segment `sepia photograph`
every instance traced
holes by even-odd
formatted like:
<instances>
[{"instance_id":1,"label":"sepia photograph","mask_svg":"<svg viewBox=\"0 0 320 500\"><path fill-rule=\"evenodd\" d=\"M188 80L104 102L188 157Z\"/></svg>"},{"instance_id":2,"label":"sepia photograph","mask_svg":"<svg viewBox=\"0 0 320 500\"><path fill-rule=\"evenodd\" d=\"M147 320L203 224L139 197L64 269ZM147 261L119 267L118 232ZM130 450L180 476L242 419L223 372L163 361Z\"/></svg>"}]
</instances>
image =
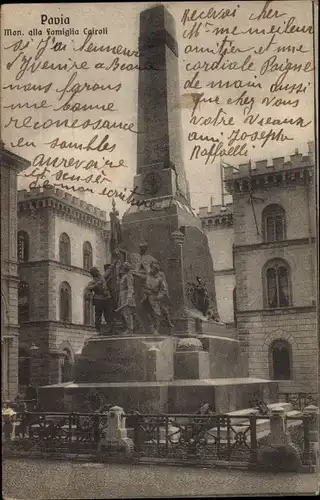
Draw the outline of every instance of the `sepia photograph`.
<instances>
[{"instance_id":1,"label":"sepia photograph","mask_svg":"<svg viewBox=\"0 0 320 500\"><path fill-rule=\"evenodd\" d=\"M319 390L318 159L318 2L314 0L219 1L5 4L1 5L1 182L1 379L3 499L26 500L317 495L320 491Z\"/></svg>"}]
</instances>

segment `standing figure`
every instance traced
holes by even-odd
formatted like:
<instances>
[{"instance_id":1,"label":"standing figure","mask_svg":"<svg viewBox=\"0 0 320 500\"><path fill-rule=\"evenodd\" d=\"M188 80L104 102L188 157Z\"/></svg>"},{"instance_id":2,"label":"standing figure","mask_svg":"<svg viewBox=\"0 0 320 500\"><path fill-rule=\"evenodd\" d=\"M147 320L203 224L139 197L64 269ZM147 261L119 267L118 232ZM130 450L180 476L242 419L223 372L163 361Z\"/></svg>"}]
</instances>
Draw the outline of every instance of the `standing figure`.
<instances>
[{"instance_id":1,"label":"standing figure","mask_svg":"<svg viewBox=\"0 0 320 500\"><path fill-rule=\"evenodd\" d=\"M124 334L132 335L134 326L134 317L133 319L135 305L134 292L134 279L132 273L131 274L132 267L127 261L120 268L119 296L118 310L117 308L116 312L121 312L126 324L126 330Z\"/></svg>"},{"instance_id":2,"label":"standing figure","mask_svg":"<svg viewBox=\"0 0 320 500\"><path fill-rule=\"evenodd\" d=\"M141 240L139 247L139 253L131 253L129 256L129 260L133 267L136 272L148 274L150 271L152 262L156 262L156 259L147 253L148 247L147 242Z\"/></svg>"},{"instance_id":3,"label":"standing figure","mask_svg":"<svg viewBox=\"0 0 320 500\"><path fill-rule=\"evenodd\" d=\"M133 270L137 273L142 274L146 276L150 271L152 262L156 262L156 259L147 253L148 247L147 242L141 240L139 247L139 253L130 253L128 256L128 260L133 267ZM135 279L134 287L135 287L136 316L136 319L142 329L145 327L145 322L144 318L145 314L142 302L144 298L144 288L143 281L139 279Z\"/></svg>"},{"instance_id":4,"label":"standing figure","mask_svg":"<svg viewBox=\"0 0 320 500\"><path fill-rule=\"evenodd\" d=\"M155 261L153 261L150 266L149 274L139 273L135 271L133 273L143 284L143 295L141 304L143 315L143 320L146 320L151 323L154 334L158 334L160 324L161 316L164 316L169 326L172 327L173 325L170 320L169 313L165 303L168 298L168 289L164 274L160 270L159 264Z\"/></svg>"},{"instance_id":5,"label":"standing figure","mask_svg":"<svg viewBox=\"0 0 320 500\"><path fill-rule=\"evenodd\" d=\"M107 282L111 295L113 307L113 311L118 307L119 297L120 270L124 261L124 256L122 252L117 248L111 253L112 263L110 266L105 272L105 278Z\"/></svg>"},{"instance_id":6,"label":"standing figure","mask_svg":"<svg viewBox=\"0 0 320 500\"><path fill-rule=\"evenodd\" d=\"M98 269L94 267L89 271L93 279L88 285L86 289L87 290L93 293L93 303L95 310L95 327L98 334L101 334L101 328L102 314L111 331L113 324L113 311L112 304L111 295L105 280L104 276L101 275Z\"/></svg>"}]
</instances>

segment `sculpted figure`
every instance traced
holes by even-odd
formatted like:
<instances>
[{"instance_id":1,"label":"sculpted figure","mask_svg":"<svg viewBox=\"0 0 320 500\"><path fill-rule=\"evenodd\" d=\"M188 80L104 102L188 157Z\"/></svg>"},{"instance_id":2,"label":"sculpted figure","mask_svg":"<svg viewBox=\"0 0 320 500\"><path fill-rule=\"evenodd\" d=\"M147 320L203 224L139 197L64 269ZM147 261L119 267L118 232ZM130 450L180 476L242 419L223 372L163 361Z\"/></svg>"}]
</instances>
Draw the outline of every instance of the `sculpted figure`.
<instances>
[{"instance_id":1,"label":"sculpted figure","mask_svg":"<svg viewBox=\"0 0 320 500\"><path fill-rule=\"evenodd\" d=\"M119 285L119 297L118 308L115 312L121 312L126 324L126 330L124 334L132 335L134 326L134 310L135 306L134 291L134 279L132 273L132 266L126 261L121 267L119 271L120 278Z\"/></svg>"},{"instance_id":2,"label":"sculpted figure","mask_svg":"<svg viewBox=\"0 0 320 500\"><path fill-rule=\"evenodd\" d=\"M134 271L132 273L142 284L142 291L143 291L141 304L143 323L151 323L154 335L158 333L161 317L163 316L167 323L171 328L173 325L170 320L168 309L166 303L168 300L168 289L164 274L160 270L159 264L154 260L150 265L150 270L147 274Z\"/></svg>"},{"instance_id":3,"label":"sculpted figure","mask_svg":"<svg viewBox=\"0 0 320 500\"><path fill-rule=\"evenodd\" d=\"M219 322L219 316L216 310L214 309L213 304L205 284L199 276L196 277L196 282L188 282L188 289L187 294L195 308L199 311L206 317L210 320Z\"/></svg>"},{"instance_id":4,"label":"sculpted figure","mask_svg":"<svg viewBox=\"0 0 320 500\"><path fill-rule=\"evenodd\" d=\"M156 259L147 253L148 247L147 243L145 241L141 241L139 247L139 253L131 253L129 257L129 260L133 267L136 272L148 274L150 271L150 267L152 262L156 262Z\"/></svg>"},{"instance_id":5,"label":"sculpted figure","mask_svg":"<svg viewBox=\"0 0 320 500\"><path fill-rule=\"evenodd\" d=\"M101 334L101 330L102 314L104 317L106 322L111 330L113 326L113 311L112 304L111 295L106 283L104 276L102 276L98 269L95 267L89 271L93 279L87 286L85 289L93 294L93 303L95 311L95 327L98 334Z\"/></svg>"},{"instance_id":6,"label":"sculpted figure","mask_svg":"<svg viewBox=\"0 0 320 500\"><path fill-rule=\"evenodd\" d=\"M113 250L111 257L112 259L112 264L106 269L104 277L106 281L111 294L113 309L118 308L119 296L120 271L120 270L123 263L124 259L123 255L118 248Z\"/></svg>"},{"instance_id":7,"label":"sculpted figure","mask_svg":"<svg viewBox=\"0 0 320 500\"><path fill-rule=\"evenodd\" d=\"M195 308L201 312L205 317L209 309L210 303L210 298L207 289L205 285L202 281L201 278L197 276L196 278L196 282L188 282L189 289L188 293L191 301Z\"/></svg>"}]
</instances>

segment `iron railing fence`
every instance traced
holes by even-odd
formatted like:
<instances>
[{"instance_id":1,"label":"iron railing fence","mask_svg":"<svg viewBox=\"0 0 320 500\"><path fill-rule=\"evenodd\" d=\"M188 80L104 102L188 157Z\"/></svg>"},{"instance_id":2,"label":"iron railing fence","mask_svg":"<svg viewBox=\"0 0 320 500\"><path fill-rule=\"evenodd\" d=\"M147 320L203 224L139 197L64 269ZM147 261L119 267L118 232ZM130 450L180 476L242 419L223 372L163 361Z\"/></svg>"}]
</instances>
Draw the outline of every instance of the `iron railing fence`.
<instances>
[{"instance_id":1,"label":"iron railing fence","mask_svg":"<svg viewBox=\"0 0 320 500\"><path fill-rule=\"evenodd\" d=\"M139 458L185 460L192 459L200 463L211 462L224 462L256 465L259 450L270 430L270 416L253 414L248 416L231 416L223 414L204 415L176 414L133 414L125 414L128 437L132 439L134 446L134 457ZM107 429L108 417L105 413L68 413L52 412L48 413L34 412L24 412L16 414L16 419L10 439L5 441L12 452L37 453L84 455L94 455L100 458L119 455L119 451L101 446ZM288 427L294 429L292 435L300 452L302 463L310 465L310 445L309 440L310 416L300 414L287 417Z\"/></svg>"}]
</instances>

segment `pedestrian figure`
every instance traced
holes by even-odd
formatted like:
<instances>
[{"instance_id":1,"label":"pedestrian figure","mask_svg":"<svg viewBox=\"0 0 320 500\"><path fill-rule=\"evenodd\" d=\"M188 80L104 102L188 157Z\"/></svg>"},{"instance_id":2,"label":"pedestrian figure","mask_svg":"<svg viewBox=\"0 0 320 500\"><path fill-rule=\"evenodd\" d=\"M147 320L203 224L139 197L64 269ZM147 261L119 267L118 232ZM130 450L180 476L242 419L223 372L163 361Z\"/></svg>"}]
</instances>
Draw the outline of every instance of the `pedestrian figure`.
<instances>
[{"instance_id":1,"label":"pedestrian figure","mask_svg":"<svg viewBox=\"0 0 320 500\"><path fill-rule=\"evenodd\" d=\"M5 442L9 442L12 440L14 428L14 422L16 414L16 413L11 406L9 402L5 402L2 409L2 423L3 421L2 429L4 440Z\"/></svg>"}]
</instances>

